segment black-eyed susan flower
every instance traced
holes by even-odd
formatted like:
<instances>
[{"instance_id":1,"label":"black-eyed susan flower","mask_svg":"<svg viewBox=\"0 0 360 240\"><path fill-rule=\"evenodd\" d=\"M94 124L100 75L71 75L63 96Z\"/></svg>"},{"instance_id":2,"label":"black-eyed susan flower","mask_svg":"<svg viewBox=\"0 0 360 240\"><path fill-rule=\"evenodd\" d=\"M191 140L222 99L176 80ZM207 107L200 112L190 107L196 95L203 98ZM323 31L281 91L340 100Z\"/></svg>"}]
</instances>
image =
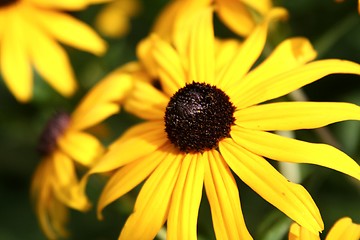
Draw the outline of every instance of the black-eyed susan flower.
<instances>
[{"instance_id":1,"label":"black-eyed susan flower","mask_svg":"<svg viewBox=\"0 0 360 240\"><path fill-rule=\"evenodd\" d=\"M85 130L95 125L111 115L119 111L119 103L131 86L130 80L123 76L118 79L118 72L114 72L94 87L83 100L71 115L64 112L57 113L48 123L40 138L38 149L43 158L35 172L32 182L31 194L35 205L35 210L41 226L44 232L49 239L54 239L58 236L66 236L67 232L64 225L67 221L68 207L82 211L86 210L89 206L86 198L81 195L77 175L75 170L77 164L87 167L93 165L96 160L103 151L103 147L99 140Z\"/></svg>"},{"instance_id":2,"label":"black-eyed susan flower","mask_svg":"<svg viewBox=\"0 0 360 240\"><path fill-rule=\"evenodd\" d=\"M290 182L273 167L264 157L280 161L316 164L337 170L360 180L360 168L354 160L335 148L325 144L316 144L278 136L270 131L317 128L335 122L351 119L360 120L360 107L347 103L291 102L261 103L279 97L330 74L337 73L360 74L360 64L340 60L323 60L309 63L316 55L309 42L303 38L292 38L282 42L263 63L251 70L264 48L269 21L286 15L285 10L275 8L242 44L231 41L215 41L212 23L212 9L204 9L189 18L189 24L172 44L156 36L152 37L151 52L157 65L153 69L157 80L135 80L133 90L125 102L125 108L146 121L131 128L109 146L109 150L88 173L84 179L94 173L115 171L105 186L98 203L98 212L100 219L102 209L144 181L135 203L134 209L122 229L119 239L153 239L161 227L167 222L167 239L196 239L198 211L204 186L210 205L214 229L217 239L252 239L242 215L239 194L233 172L263 198L299 224L315 234L323 229L323 224L318 208L307 191L301 185Z\"/></svg>"},{"instance_id":3,"label":"black-eyed susan flower","mask_svg":"<svg viewBox=\"0 0 360 240\"><path fill-rule=\"evenodd\" d=\"M326 240L344 240L342 239L351 240L360 240L360 225L352 222L351 218L347 217L343 217L336 222L330 230L325 239ZM296 223L293 223L290 227L288 238L290 240L321 240L318 234L316 235L308 231L307 229L300 226Z\"/></svg>"},{"instance_id":4,"label":"black-eyed susan flower","mask_svg":"<svg viewBox=\"0 0 360 240\"><path fill-rule=\"evenodd\" d=\"M125 35L129 32L130 28L130 18L137 15L141 8L139 0L115 0L106 5L100 12L97 16L95 20L95 24L98 30L104 35L110 37L121 37Z\"/></svg>"},{"instance_id":5,"label":"black-eyed susan flower","mask_svg":"<svg viewBox=\"0 0 360 240\"><path fill-rule=\"evenodd\" d=\"M0 67L2 76L6 84L17 100L24 102L28 101L32 98L33 78L32 67L55 89L64 96L69 96L73 94L76 89L76 83L69 59L65 51L56 40L70 46L99 55L105 51L106 47L105 43L89 26L61 11L68 10L79 10L84 8L91 3L101 2L105 0L74 0L56 1L34 0L0 0Z\"/></svg>"},{"instance_id":6,"label":"black-eyed susan flower","mask_svg":"<svg viewBox=\"0 0 360 240\"><path fill-rule=\"evenodd\" d=\"M258 19L267 14L272 7L272 0L266 0L253 1L245 0L203 0L199 1L185 0L172 0L165 8L156 21L153 31L162 36L167 36L174 31L176 32L177 28L181 27L183 21L194 12L198 11L199 9L214 6L215 11L224 24L237 34L244 36L248 36L258 23Z\"/></svg>"}]
</instances>

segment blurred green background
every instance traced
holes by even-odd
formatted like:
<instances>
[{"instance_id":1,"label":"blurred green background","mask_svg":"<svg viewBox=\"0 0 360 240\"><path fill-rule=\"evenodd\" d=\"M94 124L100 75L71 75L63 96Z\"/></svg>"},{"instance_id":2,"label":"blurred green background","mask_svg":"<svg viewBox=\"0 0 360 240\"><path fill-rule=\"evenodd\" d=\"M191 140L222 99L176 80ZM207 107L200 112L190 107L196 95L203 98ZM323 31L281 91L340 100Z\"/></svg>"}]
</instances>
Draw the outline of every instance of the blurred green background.
<instances>
[{"instance_id":1,"label":"blurred green background","mask_svg":"<svg viewBox=\"0 0 360 240\"><path fill-rule=\"evenodd\" d=\"M57 110L71 111L88 89L113 69L135 58L135 45L143 38L147 36L158 13L167 1L163 0L143 1L141 14L133 18L131 31L127 36L119 39L104 38L110 43L107 54L100 58L65 46L71 60L80 88L76 95L71 99L66 99L60 96L36 75L33 101L27 104L19 104L9 92L1 79L0 86L0 240L37 239L46 239L41 232L32 208L29 196L29 187L32 174L40 159L35 150L38 137L48 118ZM350 60L360 63L360 17L357 12L357 0L348 0L338 4L333 0L286 0L274 2L288 9L290 14L289 21L280 24L272 32L268 42L268 47L273 48L274 44L288 36L304 36L310 39L319 53L319 58L337 58ZM327 229L340 217L349 216L356 222L360 223L360 183L335 171L315 166L302 166L301 167L304 178L303 184L313 197L319 208ZM70 239L117 239L122 225L131 211L138 189L136 189L105 209L105 221L97 221L94 210L85 214L72 211L68 226L71 233ZM260 197L239 180L239 188L245 220L250 231L255 239L270 240L283 239L288 230L290 220ZM331 75L303 89L311 101L345 101L360 104L360 76ZM360 163L360 126L358 122L349 121L332 125L326 128L332 133L342 150ZM116 138L127 127L138 120L124 112L106 120L110 130L107 141ZM201 239L214 239L208 203L205 197L200 210L198 232ZM103 5L90 6L86 11L70 13L92 26L96 15ZM92 199L96 201L104 182L103 177L93 176L88 190ZM296 138L314 142L323 141L315 131L296 131ZM233 35L218 26L220 35Z\"/></svg>"}]
</instances>

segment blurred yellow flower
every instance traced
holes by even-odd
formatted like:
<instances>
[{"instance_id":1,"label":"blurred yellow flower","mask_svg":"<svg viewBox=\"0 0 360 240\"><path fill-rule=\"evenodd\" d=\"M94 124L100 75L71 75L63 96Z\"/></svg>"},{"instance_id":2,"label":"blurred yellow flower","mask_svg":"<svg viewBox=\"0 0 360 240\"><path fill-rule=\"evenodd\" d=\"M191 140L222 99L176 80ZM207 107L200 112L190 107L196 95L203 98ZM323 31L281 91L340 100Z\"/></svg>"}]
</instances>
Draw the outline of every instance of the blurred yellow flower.
<instances>
[{"instance_id":1,"label":"blurred yellow flower","mask_svg":"<svg viewBox=\"0 0 360 240\"><path fill-rule=\"evenodd\" d=\"M360 225L352 222L352 220L348 217L343 217L336 222L330 230L325 239L326 240L360 240ZM310 232L306 229L300 226L296 223L293 223L290 227L288 238L290 240L321 240L318 234L314 234Z\"/></svg>"},{"instance_id":2,"label":"blurred yellow flower","mask_svg":"<svg viewBox=\"0 0 360 240\"><path fill-rule=\"evenodd\" d=\"M74 111L71 116L62 112L56 114L49 122L40 138L38 149L43 158L34 174L31 191L33 200L35 204L36 213L43 231L49 239L55 239L58 235L62 236L66 236L67 232L64 226L67 220L68 207L75 209L85 211L89 206L87 199L80 194L80 190L76 172L75 171L75 164L79 164L86 167L93 165L96 160L103 151L103 146L95 137L85 131L111 115L116 113L120 110L119 103L131 87L130 80L125 77L118 78L118 73L114 72L105 79L97 84L88 94Z\"/></svg>"},{"instance_id":3,"label":"blurred yellow flower","mask_svg":"<svg viewBox=\"0 0 360 240\"><path fill-rule=\"evenodd\" d=\"M171 35L173 31L177 32L179 27L181 29L182 22L187 20L188 16L202 8L205 8L209 6L214 6L215 11L224 24L237 34L247 37L257 24L258 20L268 13L272 7L272 0L260 0L256 1L246 0L200 0L196 1L190 0L172 0L165 8L159 16L152 30L162 37Z\"/></svg>"},{"instance_id":4,"label":"blurred yellow flower","mask_svg":"<svg viewBox=\"0 0 360 240\"><path fill-rule=\"evenodd\" d=\"M153 239L166 221L168 239L196 239L198 211L204 186L211 210L216 239L253 239L248 231L242 214L238 190L233 172L263 198L299 224L315 234L323 229L323 224L318 208L307 191L301 185L290 182L273 167L265 158L289 162L316 164L337 170L360 180L360 168L355 161L339 150L326 144L316 144L283 137L269 132L276 130L290 130L318 128L335 122L352 119L360 120L360 107L347 103L285 102L258 104L282 96L330 74L339 73L360 74L360 64L340 60L324 60L307 63L315 58L316 54L308 41L303 38L293 38L283 41L264 62L250 71L252 67L261 54L265 44L269 21L287 16L283 8L273 8L264 20L242 44L231 41L215 41L212 22L213 10L206 7L188 18L188 24L171 44L155 35L141 47L151 50L155 63L139 65L140 69L151 69L150 80L142 79L147 76L135 71L133 89L124 102L125 109L146 121L131 128L109 146L109 149L81 180L85 183L91 174L116 170L105 186L98 203L98 217L102 218L101 211L108 205L145 181L136 200L133 212L127 220L118 239ZM129 70L124 76L132 76Z\"/></svg>"},{"instance_id":5,"label":"blurred yellow flower","mask_svg":"<svg viewBox=\"0 0 360 240\"><path fill-rule=\"evenodd\" d=\"M69 96L73 94L76 89L76 81L67 55L65 51L56 40L73 47L99 55L103 53L106 49L106 44L89 26L65 13L62 11L79 10L84 8L89 4L99 2L104 2L104 0L65 0L59 1L37 0L2 0L0 3L0 67L2 76L6 84L15 97L22 102L27 102L32 98L33 86L33 77L32 66L34 66L38 73L55 89L64 96Z\"/></svg>"},{"instance_id":6,"label":"blurred yellow flower","mask_svg":"<svg viewBox=\"0 0 360 240\"><path fill-rule=\"evenodd\" d=\"M130 18L137 15L141 8L139 0L115 0L104 7L97 16L95 20L95 25L100 32L104 35L110 37L121 37L125 35L129 32L130 28Z\"/></svg>"}]
</instances>

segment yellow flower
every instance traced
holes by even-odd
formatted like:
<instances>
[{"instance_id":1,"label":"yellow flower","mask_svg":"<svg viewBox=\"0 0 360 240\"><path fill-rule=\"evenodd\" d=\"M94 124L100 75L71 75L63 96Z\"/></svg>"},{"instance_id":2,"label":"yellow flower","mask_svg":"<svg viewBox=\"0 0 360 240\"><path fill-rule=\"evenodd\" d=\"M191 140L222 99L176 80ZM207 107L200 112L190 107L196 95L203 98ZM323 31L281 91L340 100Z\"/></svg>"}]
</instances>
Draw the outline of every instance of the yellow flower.
<instances>
[{"instance_id":1,"label":"yellow flower","mask_svg":"<svg viewBox=\"0 0 360 240\"><path fill-rule=\"evenodd\" d=\"M190 0L172 0L165 8L156 21L153 31L162 36L167 36L174 31L176 32L180 28L183 21L194 12L198 11L199 9L208 7L209 6L214 6L215 11L224 24L237 34L244 36L248 36L257 24L257 18L256 14L262 16L267 14L272 7L272 0L260 0L256 1L246 0L200 0L196 1Z\"/></svg>"},{"instance_id":2,"label":"yellow flower","mask_svg":"<svg viewBox=\"0 0 360 240\"><path fill-rule=\"evenodd\" d=\"M56 40L73 47L96 54L102 54L106 48L106 44L90 27L67 14L61 11L78 10L85 8L90 3L102 2L105 0L70 0L58 1L36 0L2 0L0 4L0 67L3 78L6 84L15 97L22 102L28 102L32 97L33 75L31 66L34 66L38 73L55 89L64 96L69 96L73 94L76 89L76 81L67 55L65 51Z\"/></svg>"},{"instance_id":3,"label":"yellow flower","mask_svg":"<svg viewBox=\"0 0 360 240\"><path fill-rule=\"evenodd\" d=\"M130 28L130 20L129 18L134 16L138 14L140 10L140 2L137 0L115 0L104 7L101 11L96 17L95 24L97 28L104 35L110 37L121 37L125 35L129 32Z\"/></svg>"},{"instance_id":4,"label":"yellow flower","mask_svg":"<svg viewBox=\"0 0 360 240\"><path fill-rule=\"evenodd\" d=\"M98 215L100 219L102 209L144 181L132 213L122 229L119 239L153 239L163 224L167 221L167 239L196 239L198 211L204 186L211 210L216 239L253 239L246 227L241 210L239 193L232 171L262 197L292 219L315 234L323 229L323 224L318 208L307 191L300 185L290 182L275 169L264 157L280 161L315 164L331 168L360 179L360 167L348 156L335 148L325 144L316 144L283 137L269 132L276 130L290 130L316 128L335 122L351 119L360 120L360 107L347 103L285 102L257 104L279 97L330 74L337 73L360 74L360 65L343 60L325 60L306 63L315 58L315 52L305 38L292 38L282 42L263 63L250 71L263 50L269 21L286 15L285 10L275 8L242 44L231 41L215 41L212 23L212 9L204 9L189 18L189 28L184 30L172 44L153 35L152 54L157 64L156 69L157 79L135 80L133 89L125 102L125 109L146 120L130 129L110 146L108 151L86 175L84 183L91 174L116 170L101 193L98 205Z\"/></svg>"},{"instance_id":5,"label":"yellow flower","mask_svg":"<svg viewBox=\"0 0 360 240\"><path fill-rule=\"evenodd\" d=\"M79 164L86 167L90 167L103 151L103 146L95 137L85 131L93 126L113 114L119 111L119 102L123 98L130 87L130 80L125 77L118 79L118 72L116 72L96 85L88 94L74 111L71 116L63 112L57 113L49 122L40 138L38 149L43 158L34 174L31 190L33 200L35 204L36 213L42 228L48 238L53 239L58 235L63 236L67 234L64 226L67 220L68 207L79 210L86 210L89 206L87 199L80 195L80 191L79 184L75 170L75 164Z\"/></svg>"},{"instance_id":6,"label":"yellow flower","mask_svg":"<svg viewBox=\"0 0 360 240\"><path fill-rule=\"evenodd\" d=\"M326 240L360 240L360 225L352 222L352 220L348 217L343 217L336 222L330 230L325 239ZM310 232L306 229L300 226L296 223L293 223L290 227L288 238L290 240L321 240L318 234L316 235Z\"/></svg>"}]
</instances>

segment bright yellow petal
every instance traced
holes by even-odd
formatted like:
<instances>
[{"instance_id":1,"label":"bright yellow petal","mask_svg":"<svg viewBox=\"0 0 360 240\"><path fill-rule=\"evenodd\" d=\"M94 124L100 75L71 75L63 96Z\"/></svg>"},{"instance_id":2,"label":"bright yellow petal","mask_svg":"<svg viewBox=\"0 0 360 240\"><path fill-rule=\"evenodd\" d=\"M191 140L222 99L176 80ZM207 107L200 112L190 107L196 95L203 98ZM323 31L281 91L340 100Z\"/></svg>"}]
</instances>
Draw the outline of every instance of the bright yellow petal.
<instances>
[{"instance_id":1,"label":"bright yellow petal","mask_svg":"<svg viewBox=\"0 0 360 240\"><path fill-rule=\"evenodd\" d=\"M76 83L72 69L67 55L63 48L58 44L51 38L41 31L41 29L31 25L32 24L27 24L27 30L28 40L30 44L29 48L31 60L32 60L36 69L40 74L52 87L65 96L71 96L75 92L76 88Z\"/></svg>"},{"instance_id":2,"label":"bright yellow petal","mask_svg":"<svg viewBox=\"0 0 360 240\"><path fill-rule=\"evenodd\" d=\"M125 194L138 185L153 172L156 167L165 159L169 157L174 150L172 145L168 144L154 152L126 165L120 169L108 180L106 185L103 190L98 202L97 209L97 215L99 219L103 218L101 211L108 205Z\"/></svg>"},{"instance_id":3,"label":"bright yellow petal","mask_svg":"<svg viewBox=\"0 0 360 240\"><path fill-rule=\"evenodd\" d=\"M349 240L359 240L360 238L360 225L358 224L353 223L351 219L347 217L346 217L339 219L334 225L329 232L325 240L340 240L344 239Z\"/></svg>"},{"instance_id":4,"label":"bright yellow petal","mask_svg":"<svg viewBox=\"0 0 360 240\"><path fill-rule=\"evenodd\" d=\"M265 75L261 76L264 80L260 83L252 87L242 94L241 99L241 107L249 106L282 96L324 77L331 74L341 73L354 74L360 75L360 65L353 62L346 61L344 60L330 59L328 60L323 60L315 61L269 78Z\"/></svg>"},{"instance_id":5,"label":"bright yellow petal","mask_svg":"<svg viewBox=\"0 0 360 240\"><path fill-rule=\"evenodd\" d=\"M174 187L176 183L180 170L181 163L185 155L176 153L170 155L159 165L144 184L137 198L133 212L127 220L120 235L119 240L138 239L154 239L157 233L165 222L167 218L169 205L170 203Z\"/></svg>"},{"instance_id":6,"label":"bright yellow petal","mask_svg":"<svg viewBox=\"0 0 360 240\"><path fill-rule=\"evenodd\" d=\"M24 21L18 13L14 11L2 11L1 14L5 14L4 20L6 16L6 24L1 23L2 25L2 35L0 49L0 66L2 75L7 86L17 99L18 101L25 102L29 101L32 96L33 87L32 76L32 71L28 55L28 47L26 42L28 38L24 35L23 25Z\"/></svg>"},{"instance_id":7,"label":"bright yellow petal","mask_svg":"<svg viewBox=\"0 0 360 240\"><path fill-rule=\"evenodd\" d=\"M124 73L122 69L118 69L108 75L91 89L73 113L72 116L71 128L79 130L85 129L98 123L102 121L108 117L118 112L119 112L122 101L128 94L133 84L129 75Z\"/></svg>"},{"instance_id":8,"label":"bright yellow petal","mask_svg":"<svg viewBox=\"0 0 360 240\"><path fill-rule=\"evenodd\" d=\"M22 0L24 1L28 1L36 5L39 5L39 7L57 9L61 9L68 10L72 11L81 10L87 7L88 5L93 4L107 2L112 0L66 0L58 1L38 0Z\"/></svg>"},{"instance_id":9,"label":"bright yellow petal","mask_svg":"<svg viewBox=\"0 0 360 240\"><path fill-rule=\"evenodd\" d=\"M64 135L59 138L57 142L62 151L66 152L68 156L69 156L74 160L83 165L89 167L93 165L97 159L104 151L103 147L100 141L93 136L89 134L84 132L74 131L67 131Z\"/></svg>"},{"instance_id":10,"label":"bright yellow petal","mask_svg":"<svg viewBox=\"0 0 360 240\"><path fill-rule=\"evenodd\" d=\"M289 162L314 164L330 168L351 176L359 180L360 180L360 166L352 159L344 153L337 149L329 145L314 143L310 143L280 136L275 134L254 130L250 130L234 126L231 135L235 142L250 151L261 156L280 161Z\"/></svg>"},{"instance_id":11,"label":"bright yellow petal","mask_svg":"<svg viewBox=\"0 0 360 240\"><path fill-rule=\"evenodd\" d=\"M240 81L243 77L249 70L260 55L262 51L266 41L268 26L270 22L277 19L286 17L287 13L285 9L281 8L274 8L269 14L262 24L257 27L252 33L244 42L239 50L231 61L229 61L228 65L222 69L222 70L216 77L215 81L219 87L225 91L231 87L235 84L239 84Z\"/></svg>"},{"instance_id":12,"label":"bright yellow petal","mask_svg":"<svg viewBox=\"0 0 360 240\"><path fill-rule=\"evenodd\" d=\"M34 20L44 28L47 33L63 43L76 48L86 51L90 52L97 55L102 55L106 50L106 42L101 39L94 30L84 23L66 14L44 9L39 10L35 8L33 10L28 12L29 18Z\"/></svg>"},{"instance_id":13,"label":"bright yellow petal","mask_svg":"<svg viewBox=\"0 0 360 240\"><path fill-rule=\"evenodd\" d=\"M131 128L125 132L123 136L116 141L111 145L106 153L90 171L88 174L98 173L110 171L143 157L149 154L151 154L157 150L168 141L167 137L164 130L164 125L163 121L152 122L148 122L139 124Z\"/></svg>"},{"instance_id":14,"label":"bright yellow petal","mask_svg":"<svg viewBox=\"0 0 360 240\"><path fill-rule=\"evenodd\" d=\"M307 191L302 186L290 182L284 177L269 163L265 159L246 150L239 146L232 139L228 138L219 143L220 151L221 153L231 169L238 175L240 179L266 200L292 219L315 234L323 230L323 223L318 208Z\"/></svg>"},{"instance_id":15,"label":"bright yellow petal","mask_svg":"<svg viewBox=\"0 0 360 240\"><path fill-rule=\"evenodd\" d=\"M141 81L135 81L134 86L129 96L126 100L124 106L127 111L141 118L152 120L161 120L164 118L165 112L166 107L170 99L160 91L158 90L149 83Z\"/></svg>"},{"instance_id":16,"label":"bright yellow petal","mask_svg":"<svg viewBox=\"0 0 360 240\"><path fill-rule=\"evenodd\" d=\"M309 129L322 127L332 123L347 120L360 120L360 107L353 104L345 103L309 102L282 102L278 103L273 103L254 106L236 111L234 115L236 119L236 125L246 128L269 131L280 130L286 130Z\"/></svg>"},{"instance_id":17,"label":"bright yellow petal","mask_svg":"<svg viewBox=\"0 0 360 240\"><path fill-rule=\"evenodd\" d=\"M291 240L320 240L320 238L318 234L314 234L307 230L306 228L302 227L296 223L292 223L289 230L288 239Z\"/></svg>"},{"instance_id":18,"label":"bright yellow petal","mask_svg":"<svg viewBox=\"0 0 360 240\"><path fill-rule=\"evenodd\" d=\"M237 0L223 0L219 1L216 1L216 11L221 19L231 30L240 35L243 36L249 35L255 26L255 23L250 13L245 5L241 1Z\"/></svg>"},{"instance_id":19,"label":"bright yellow petal","mask_svg":"<svg viewBox=\"0 0 360 240\"><path fill-rule=\"evenodd\" d=\"M182 88L188 80L183 70L182 63L178 54L172 47L170 44L164 41L155 35L152 36L154 44L153 56L158 65L158 71L163 90L170 98L179 88Z\"/></svg>"},{"instance_id":20,"label":"bright yellow petal","mask_svg":"<svg viewBox=\"0 0 360 240\"><path fill-rule=\"evenodd\" d=\"M215 66L216 64L215 70L215 74L218 74L225 65L230 61L232 61L232 59L239 50L241 46L241 42L235 39L225 39L227 40L219 39L215 39Z\"/></svg>"},{"instance_id":21,"label":"bright yellow petal","mask_svg":"<svg viewBox=\"0 0 360 240\"><path fill-rule=\"evenodd\" d=\"M260 84L270 78L279 74L286 72L302 65L312 60L316 57L316 53L311 44L306 38L296 37L298 38L291 38L284 41L277 46L270 56L265 59L262 63L253 70L246 75L240 84L235 85L232 91L235 95L231 98L236 102L234 103L241 106L241 102L245 99L241 96L255 86Z\"/></svg>"},{"instance_id":22,"label":"bright yellow petal","mask_svg":"<svg viewBox=\"0 0 360 240\"><path fill-rule=\"evenodd\" d=\"M51 182L54 193L58 200L64 204L70 207L75 209L84 211L89 208L89 203L84 195L80 194L79 190L79 183L76 174L74 163L68 156L61 152L58 151L53 153L52 165L53 169L52 171Z\"/></svg>"},{"instance_id":23,"label":"bright yellow petal","mask_svg":"<svg viewBox=\"0 0 360 240\"><path fill-rule=\"evenodd\" d=\"M238 189L234 178L229 168L221 155L215 150L204 152L203 157L205 169L204 183L207 196L210 205L212 216L213 224L217 240L218 239L241 239L248 240L252 238L246 227L241 209Z\"/></svg>"},{"instance_id":24,"label":"bright yellow petal","mask_svg":"<svg viewBox=\"0 0 360 240\"><path fill-rule=\"evenodd\" d=\"M199 208L201 200L204 177L204 169L203 160L201 154L187 154L182 161L179 176L177 180L171 200L170 208L167 223L167 239L180 239L197 240L197 221Z\"/></svg>"},{"instance_id":25,"label":"bright yellow petal","mask_svg":"<svg viewBox=\"0 0 360 240\"><path fill-rule=\"evenodd\" d=\"M214 35L212 19L213 13L212 8L208 7L210 8L205 8L198 12L193 18L193 23L189 30L190 30L189 39L187 40L189 52L188 51L189 60L188 64L189 64L188 70L190 75L188 80L198 82L208 83L212 85L214 84L215 65L214 60L215 55L214 50Z\"/></svg>"}]
</instances>

